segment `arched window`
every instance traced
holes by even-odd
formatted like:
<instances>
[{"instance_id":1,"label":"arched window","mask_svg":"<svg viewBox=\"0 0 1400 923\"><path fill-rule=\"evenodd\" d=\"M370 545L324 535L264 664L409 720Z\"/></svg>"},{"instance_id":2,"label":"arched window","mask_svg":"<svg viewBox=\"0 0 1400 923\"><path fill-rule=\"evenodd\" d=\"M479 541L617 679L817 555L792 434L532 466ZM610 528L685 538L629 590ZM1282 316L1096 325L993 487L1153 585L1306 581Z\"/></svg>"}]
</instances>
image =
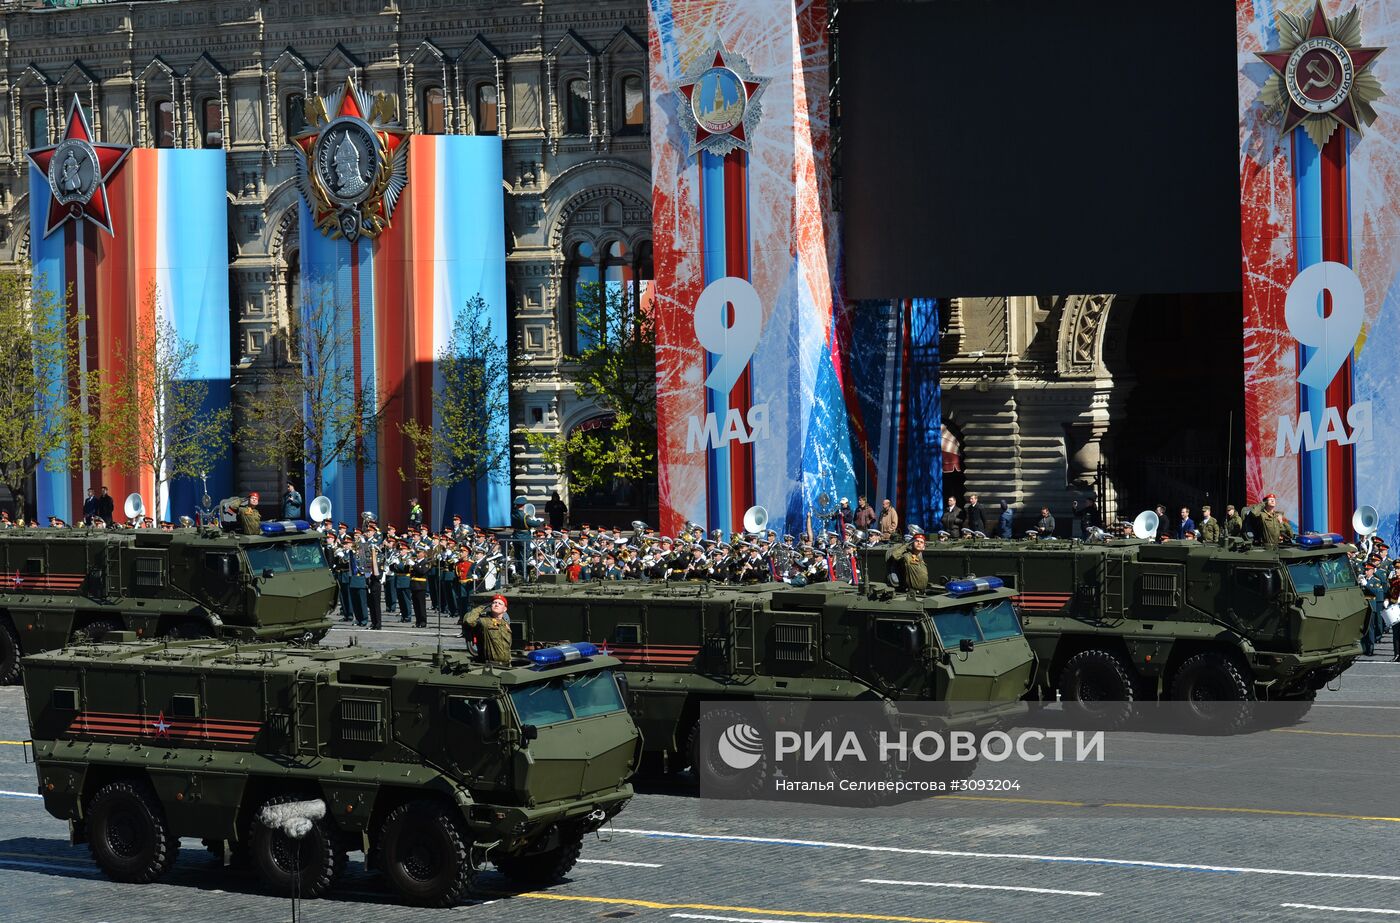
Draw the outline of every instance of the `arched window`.
<instances>
[{"instance_id":1,"label":"arched window","mask_svg":"<svg viewBox=\"0 0 1400 923\"><path fill-rule=\"evenodd\" d=\"M288 317L294 320L300 317L301 305L301 276L299 251L293 250L287 254L286 285L286 293Z\"/></svg>"},{"instance_id":2,"label":"arched window","mask_svg":"<svg viewBox=\"0 0 1400 923\"><path fill-rule=\"evenodd\" d=\"M175 148L175 108L173 102L169 100L157 100L152 104L151 129L153 141L156 148Z\"/></svg>"},{"instance_id":3,"label":"arched window","mask_svg":"<svg viewBox=\"0 0 1400 923\"><path fill-rule=\"evenodd\" d=\"M27 122L29 147L33 148L45 146L49 143L48 130L48 113L45 106L35 106L28 110L28 118Z\"/></svg>"},{"instance_id":4,"label":"arched window","mask_svg":"<svg viewBox=\"0 0 1400 923\"><path fill-rule=\"evenodd\" d=\"M437 135L446 133L445 93L441 86L429 86L424 89L422 95L422 113L421 122L424 134Z\"/></svg>"},{"instance_id":5,"label":"arched window","mask_svg":"<svg viewBox=\"0 0 1400 923\"><path fill-rule=\"evenodd\" d=\"M599 286L600 278L596 249L592 243L585 241L577 244L572 251L569 268L570 315L570 333L569 354L578 355L597 344L597 325L590 320L590 313L599 302L601 293Z\"/></svg>"},{"instance_id":6,"label":"arched window","mask_svg":"<svg viewBox=\"0 0 1400 923\"><path fill-rule=\"evenodd\" d=\"M653 246L651 241L644 241L638 245L636 250L635 269L635 304L640 311L650 312L652 296L652 282L654 278L653 255Z\"/></svg>"},{"instance_id":7,"label":"arched window","mask_svg":"<svg viewBox=\"0 0 1400 923\"><path fill-rule=\"evenodd\" d=\"M589 94L587 81L583 79L568 80L566 87L566 118L565 133L570 134L580 134L585 135L589 133Z\"/></svg>"},{"instance_id":8,"label":"arched window","mask_svg":"<svg viewBox=\"0 0 1400 923\"><path fill-rule=\"evenodd\" d=\"M633 135L643 133L645 125L644 102L644 91L642 77L635 75L627 75L622 78L619 85L619 97L617 109L621 122L616 132L620 135Z\"/></svg>"},{"instance_id":9,"label":"arched window","mask_svg":"<svg viewBox=\"0 0 1400 923\"><path fill-rule=\"evenodd\" d=\"M475 117L477 133L484 135L493 135L498 133L498 120L497 87L495 83L481 83L476 86L475 95Z\"/></svg>"},{"instance_id":10,"label":"arched window","mask_svg":"<svg viewBox=\"0 0 1400 923\"><path fill-rule=\"evenodd\" d=\"M295 136L306 129L305 103L304 94L294 93L288 95L285 100L285 107L284 122L287 142L290 143Z\"/></svg>"},{"instance_id":11,"label":"arched window","mask_svg":"<svg viewBox=\"0 0 1400 923\"><path fill-rule=\"evenodd\" d=\"M203 148L218 148L223 147L222 103L216 96L204 100L202 107L202 129L203 133L202 144Z\"/></svg>"}]
</instances>

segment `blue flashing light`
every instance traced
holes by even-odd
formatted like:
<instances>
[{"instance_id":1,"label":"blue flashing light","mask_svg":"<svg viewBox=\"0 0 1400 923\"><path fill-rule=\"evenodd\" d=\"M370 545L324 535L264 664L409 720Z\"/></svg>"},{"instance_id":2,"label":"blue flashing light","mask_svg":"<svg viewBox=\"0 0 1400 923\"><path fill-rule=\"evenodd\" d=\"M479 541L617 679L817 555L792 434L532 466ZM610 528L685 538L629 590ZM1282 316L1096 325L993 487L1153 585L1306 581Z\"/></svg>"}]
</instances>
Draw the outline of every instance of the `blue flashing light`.
<instances>
[{"instance_id":1,"label":"blue flashing light","mask_svg":"<svg viewBox=\"0 0 1400 923\"><path fill-rule=\"evenodd\" d=\"M1342 543L1346 540L1342 535L1334 533L1309 533L1299 537L1296 542L1300 547L1311 548L1328 547Z\"/></svg>"},{"instance_id":2,"label":"blue flashing light","mask_svg":"<svg viewBox=\"0 0 1400 923\"><path fill-rule=\"evenodd\" d=\"M577 642L528 652L525 657L538 666L550 666L568 662L578 661L594 656L598 653L598 648L593 644L586 642Z\"/></svg>"},{"instance_id":3,"label":"blue flashing light","mask_svg":"<svg viewBox=\"0 0 1400 923\"><path fill-rule=\"evenodd\" d=\"M975 577L951 581L946 585L946 590L949 595L958 597L1000 589L1004 587L1004 581L998 577Z\"/></svg>"},{"instance_id":4,"label":"blue flashing light","mask_svg":"<svg viewBox=\"0 0 1400 923\"><path fill-rule=\"evenodd\" d=\"M282 520L261 523L260 528L261 534L267 536L287 534L309 531L310 527L308 523L302 520Z\"/></svg>"}]
</instances>

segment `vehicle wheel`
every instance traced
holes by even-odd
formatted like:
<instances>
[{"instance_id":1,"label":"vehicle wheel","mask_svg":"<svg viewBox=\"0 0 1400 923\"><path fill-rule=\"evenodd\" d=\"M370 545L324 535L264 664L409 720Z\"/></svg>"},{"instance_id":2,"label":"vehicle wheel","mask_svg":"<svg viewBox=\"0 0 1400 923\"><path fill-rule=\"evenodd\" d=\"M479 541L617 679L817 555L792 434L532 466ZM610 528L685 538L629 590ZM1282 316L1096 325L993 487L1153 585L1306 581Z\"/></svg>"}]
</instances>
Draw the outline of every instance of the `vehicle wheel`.
<instances>
[{"instance_id":1,"label":"vehicle wheel","mask_svg":"<svg viewBox=\"0 0 1400 923\"><path fill-rule=\"evenodd\" d=\"M706 795L727 799L745 799L755 797L764 791L771 772L771 766L766 748L759 747L755 762L740 769L735 769L722 758L716 741L709 748L702 747L700 722L696 721L687 737L686 753L697 784L702 785ZM731 709L715 709L710 712L714 726L732 729L749 727L747 716Z\"/></svg>"},{"instance_id":2,"label":"vehicle wheel","mask_svg":"<svg viewBox=\"0 0 1400 923\"><path fill-rule=\"evenodd\" d=\"M1208 651L1192 656L1180 666L1171 683L1172 699L1185 703L1195 731L1209 733L1231 733L1241 728L1249 717L1249 708L1255 697L1253 689L1243 670L1234 659L1217 651Z\"/></svg>"},{"instance_id":3,"label":"vehicle wheel","mask_svg":"<svg viewBox=\"0 0 1400 923\"><path fill-rule=\"evenodd\" d=\"M247 841L230 842L229 868L248 868L251 862L251 856ZM224 840L203 839L202 844L221 866L224 862Z\"/></svg>"},{"instance_id":4,"label":"vehicle wheel","mask_svg":"<svg viewBox=\"0 0 1400 923\"><path fill-rule=\"evenodd\" d=\"M1089 724L1098 729L1110 730L1123 726L1131 716L1135 694L1133 677L1130 667L1116 654L1102 649L1089 649L1074 655L1064 665L1059 675L1058 689L1067 714L1082 723Z\"/></svg>"},{"instance_id":5,"label":"vehicle wheel","mask_svg":"<svg viewBox=\"0 0 1400 923\"><path fill-rule=\"evenodd\" d=\"M299 839L293 839L281 831L268 827L258 818L253 819L248 849L252 866L269 889L281 894L292 894L294 882L298 896L309 898L319 897L326 892L345 868L346 856L337 841L334 824L325 816L311 823L311 830ZM280 795L269 799L264 806L284 804L307 800L301 795Z\"/></svg>"},{"instance_id":6,"label":"vehicle wheel","mask_svg":"<svg viewBox=\"0 0 1400 923\"><path fill-rule=\"evenodd\" d=\"M582 847L582 837L574 837L562 845L548 851L527 856L503 857L494 860L497 869L517 886L524 888L545 887L562 882L578 861Z\"/></svg>"},{"instance_id":7,"label":"vehicle wheel","mask_svg":"<svg viewBox=\"0 0 1400 923\"><path fill-rule=\"evenodd\" d=\"M419 906L448 907L460 901L473 887L478 868L469 849L469 837L460 819L450 807L433 801L414 801L395 808L385 820L379 839L379 863L389 881L406 902Z\"/></svg>"},{"instance_id":8,"label":"vehicle wheel","mask_svg":"<svg viewBox=\"0 0 1400 923\"><path fill-rule=\"evenodd\" d=\"M94 796L88 806L89 847L96 863L106 876L115 881L131 883L149 883L161 877L174 864L180 843L170 830L163 810L154 792L144 782L118 781L102 787Z\"/></svg>"},{"instance_id":9,"label":"vehicle wheel","mask_svg":"<svg viewBox=\"0 0 1400 923\"><path fill-rule=\"evenodd\" d=\"M164 634L164 638L171 640L186 640L205 639L214 637L212 626L207 622L197 618L188 618L172 624Z\"/></svg>"},{"instance_id":10,"label":"vehicle wheel","mask_svg":"<svg viewBox=\"0 0 1400 923\"><path fill-rule=\"evenodd\" d=\"M122 630L122 626L117 621L108 619L100 619L90 623L85 626L74 631L72 637L73 642L82 642L95 641L108 632L114 632Z\"/></svg>"},{"instance_id":11,"label":"vehicle wheel","mask_svg":"<svg viewBox=\"0 0 1400 923\"><path fill-rule=\"evenodd\" d=\"M17 635L13 627L7 619L0 617L0 685L13 684L19 680L21 670L20 661L22 653Z\"/></svg>"},{"instance_id":12,"label":"vehicle wheel","mask_svg":"<svg viewBox=\"0 0 1400 923\"><path fill-rule=\"evenodd\" d=\"M833 755L848 733L853 733L867 759L863 761L845 760L841 761L817 759L801 767L800 778L829 788L820 797L823 802L836 801L846 806L871 807L902 800L889 784L882 788L875 786L899 781L900 775L898 762L880 759L878 731L875 727L857 728L851 720L832 717L817 724L810 732L813 740L820 740L828 734L833 742ZM861 787L842 790L842 782Z\"/></svg>"}]
</instances>

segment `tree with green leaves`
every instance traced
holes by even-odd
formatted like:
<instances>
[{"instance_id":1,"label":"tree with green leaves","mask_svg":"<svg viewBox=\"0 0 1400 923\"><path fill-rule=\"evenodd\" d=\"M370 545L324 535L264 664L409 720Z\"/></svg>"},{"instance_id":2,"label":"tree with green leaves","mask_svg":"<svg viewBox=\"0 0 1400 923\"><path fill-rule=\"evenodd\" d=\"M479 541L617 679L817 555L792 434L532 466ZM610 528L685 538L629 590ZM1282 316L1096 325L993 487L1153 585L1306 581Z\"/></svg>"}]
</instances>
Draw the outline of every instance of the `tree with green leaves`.
<instances>
[{"instance_id":1,"label":"tree with green leaves","mask_svg":"<svg viewBox=\"0 0 1400 923\"><path fill-rule=\"evenodd\" d=\"M52 470L69 470L85 463L88 469L97 467L93 453L85 450L84 435L90 437L94 374L80 371L78 336L83 317L64 318L66 298L41 283L31 287L21 275L0 273L0 397L0 480L13 496L16 516L26 516L28 485L41 464ZM88 396L88 406L84 408L83 396Z\"/></svg>"},{"instance_id":2,"label":"tree with green leaves","mask_svg":"<svg viewBox=\"0 0 1400 923\"><path fill-rule=\"evenodd\" d=\"M388 402L380 405L366 389L357 386L353 365L344 358L352 353L353 331L345 319L350 313L348 306L338 305L327 287L318 294L312 295L298 323L288 332L287 349L292 368L275 371L265 386L243 397L238 440L263 465L282 470L299 458L306 464L308 496L322 495L324 471L334 464L363 464L369 461L369 436L376 433Z\"/></svg>"},{"instance_id":3,"label":"tree with green leaves","mask_svg":"<svg viewBox=\"0 0 1400 923\"><path fill-rule=\"evenodd\" d=\"M104 464L129 474L151 473L156 495L153 500L157 508L165 485L175 477L197 477L228 455L230 416L228 407L210 408L208 383L197 375L198 344L183 338L160 310L160 294L154 285L147 291L145 309L130 343L114 340L114 355L123 356L123 363L104 376L99 388L101 412L94 425L95 441Z\"/></svg>"},{"instance_id":4,"label":"tree with green leaves","mask_svg":"<svg viewBox=\"0 0 1400 923\"><path fill-rule=\"evenodd\" d=\"M507 349L493 326L485 299L479 294L470 299L454 316L450 334L436 356L438 382L433 399L437 420L408 420L399 428L412 447L413 472L399 472L401 479L415 478L421 486L448 487L462 482L470 485L469 522L478 522L477 489L482 480L508 484L510 441L509 404L509 377Z\"/></svg>"},{"instance_id":5,"label":"tree with green leaves","mask_svg":"<svg viewBox=\"0 0 1400 923\"><path fill-rule=\"evenodd\" d=\"M656 459L657 445L655 371L656 330L652 313L640 309L624 287L604 284L582 285L575 307L579 325L579 356L569 358L579 366L574 388L581 399L590 401L606 414L603 425L562 435L529 432L527 439L548 464L565 474L573 491L585 492L619 480L635 483L655 483L657 471Z\"/></svg>"}]
</instances>

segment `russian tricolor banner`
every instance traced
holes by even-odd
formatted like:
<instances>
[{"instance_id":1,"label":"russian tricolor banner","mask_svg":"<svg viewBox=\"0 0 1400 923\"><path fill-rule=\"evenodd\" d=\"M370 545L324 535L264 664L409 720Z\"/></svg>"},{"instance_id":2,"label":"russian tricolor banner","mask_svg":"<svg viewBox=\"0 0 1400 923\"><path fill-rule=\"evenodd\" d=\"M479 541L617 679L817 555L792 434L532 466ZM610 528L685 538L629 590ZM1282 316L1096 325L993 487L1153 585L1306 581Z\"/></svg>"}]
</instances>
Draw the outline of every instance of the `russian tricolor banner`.
<instances>
[{"instance_id":1,"label":"russian tricolor banner","mask_svg":"<svg viewBox=\"0 0 1400 923\"><path fill-rule=\"evenodd\" d=\"M1400 119L1387 103L1400 89L1400 3L1395 0L1237 0L1246 413L1247 491L1252 501L1272 493L1289 520L1302 529L1351 534L1355 507L1373 505L1380 513L1381 533L1393 537L1400 509L1400 441L1385 424L1400 408L1400 368L1391 332L1400 322L1400 143Z\"/></svg>"},{"instance_id":2,"label":"russian tricolor banner","mask_svg":"<svg viewBox=\"0 0 1400 923\"><path fill-rule=\"evenodd\" d=\"M407 143L407 181L390 223L378 237L329 237L316 227L307 203L303 201L300 226L304 313L332 307L342 332L333 362L351 373L356 388L383 412L374 431L365 433L360 462L347 458L332 462L322 472L323 493L331 499L334 518L351 522L367 510L385 521L405 521L410 499L419 499L432 523L440 523L456 512L483 525L507 525L510 507L508 459L502 458L499 471L472 484L422 489L416 486L414 448L401 429L406 420L425 425L441 422L434 395L440 379L437 362L458 313L478 294L485 301L493 335L504 350L506 338L504 208L501 143L495 136L412 136Z\"/></svg>"},{"instance_id":3,"label":"russian tricolor banner","mask_svg":"<svg viewBox=\"0 0 1400 923\"><path fill-rule=\"evenodd\" d=\"M85 317L79 333L80 366L110 381L124 365L139 328L158 312L180 338L196 345L193 373L208 385L207 410L230 406L230 327L228 276L227 177L224 152L217 150L166 150L134 149L110 175L90 201L105 211L112 233L79 215L46 233L56 202L49 175L63 178L62 165L47 174L31 162L29 177L31 252L35 284L53 292L70 318ZM84 490L107 485L121 517L122 498L139 492L150 515L160 520L193 514L204 489L195 478L178 478L166 482L159 497L152 472L92 468L76 457L41 466L36 476L36 501L40 523L55 515L70 523L81 521ZM226 458L208 470L209 492L216 501L231 492L231 464ZM72 394L74 401L95 401L95 394Z\"/></svg>"}]
</instances>

